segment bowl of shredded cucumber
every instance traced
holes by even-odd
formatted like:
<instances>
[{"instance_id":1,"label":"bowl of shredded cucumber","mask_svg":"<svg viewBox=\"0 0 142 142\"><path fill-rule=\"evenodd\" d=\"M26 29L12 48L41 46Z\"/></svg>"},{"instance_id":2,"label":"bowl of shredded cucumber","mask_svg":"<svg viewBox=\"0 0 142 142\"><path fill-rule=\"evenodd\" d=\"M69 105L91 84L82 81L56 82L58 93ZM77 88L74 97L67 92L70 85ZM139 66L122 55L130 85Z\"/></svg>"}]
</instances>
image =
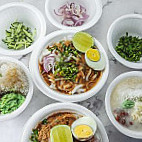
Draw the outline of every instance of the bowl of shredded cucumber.
<instances>
[{"instance_id":1,"label":"bowl of shredded cucumber","mask_svg":"<svg viewBox=\"0 0 142 142\"><path fill-rule=\"evenodd\" d=\"M33 50L36 45L36 44L40 39L42 37L46 34L46 23L44 18L42 14L38 9L31 5L23 2L24 3L15 2L14 3L10 3L0 7L0 17L1 21L0 26L0 53L4 55L24 55L29 53Z\"/></svg>"}]
</instances>

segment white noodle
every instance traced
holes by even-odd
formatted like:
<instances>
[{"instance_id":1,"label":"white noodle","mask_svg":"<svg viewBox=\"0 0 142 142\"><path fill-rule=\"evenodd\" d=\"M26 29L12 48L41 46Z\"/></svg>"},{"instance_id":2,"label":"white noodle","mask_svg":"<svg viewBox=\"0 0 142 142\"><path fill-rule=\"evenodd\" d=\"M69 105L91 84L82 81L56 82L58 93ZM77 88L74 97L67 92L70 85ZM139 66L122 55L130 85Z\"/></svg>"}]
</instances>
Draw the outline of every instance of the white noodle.
<instances>
[{"instance_id":1,"label":"white noodle","mask_svg":"<svg viewBox=\"0 0 142 142\"><path fill-rule=\"evenodd\" d=\"M81 85L77 85L72 91L72 95L77 92L77 90L83 87L83 84L79 84Z\"/></svg>"}]
</instances>

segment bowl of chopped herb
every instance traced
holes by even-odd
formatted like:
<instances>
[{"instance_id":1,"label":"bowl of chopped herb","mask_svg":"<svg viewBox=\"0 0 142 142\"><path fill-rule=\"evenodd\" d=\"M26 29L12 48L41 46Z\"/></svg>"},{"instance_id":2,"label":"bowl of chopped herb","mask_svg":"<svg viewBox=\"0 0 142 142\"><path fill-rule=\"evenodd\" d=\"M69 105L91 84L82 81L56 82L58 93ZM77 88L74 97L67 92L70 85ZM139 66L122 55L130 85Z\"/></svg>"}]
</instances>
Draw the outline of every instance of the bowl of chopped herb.
<instances>
[{"instance_id":1,"label":"bowl of chopped herb","mask_svg":"<svg viewBox=\"0 0 142 142\"><path fill-rule=\"evenodd\" d=\"M38 9L31 5L23 2L14 2L1 6L0 9L0 20L1 18L0 27L0 53L4 55L16 55L14 56L24 55L29 53L35 48L36 44L40 39L42 37L46 34L46 23L44 18L42 14Z\"/></svg>"},{"instance_id":2,"label":"bowl of chopped herb","mask_svg":"<svg viewBox=\"0 0 142 142\"><path fill-rule=\"evenodd\" d=\"M130 14L122 16L114 21L110 27L108 31L107 37L107 41L109 49L113 56L121 63L126 66L130 68L138 69L142 69L142 31L141 26L142 20L142 16L138 14Z\"/></svg>"}]
</instances>

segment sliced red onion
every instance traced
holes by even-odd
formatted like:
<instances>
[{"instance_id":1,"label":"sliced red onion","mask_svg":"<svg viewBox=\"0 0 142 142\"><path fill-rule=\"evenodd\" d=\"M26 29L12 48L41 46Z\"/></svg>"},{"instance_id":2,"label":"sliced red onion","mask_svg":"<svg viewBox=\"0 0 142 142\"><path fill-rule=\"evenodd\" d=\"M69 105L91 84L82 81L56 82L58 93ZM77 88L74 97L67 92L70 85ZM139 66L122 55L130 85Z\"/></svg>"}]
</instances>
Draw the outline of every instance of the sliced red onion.
<instances>
[{"instance_id":1,"label":"sliced red onion","mask_svg":"<svg viewBox=\"0 0 142 142\"><path fill-rule=\"evenodd\" d=\"M70 26L74 26L74 21L71 19L64 19L62 22L63 25Z\"/></svg>"},{"instance_id":2,"label":"sliced red onion","mask_svg":"<svg viewBox=\"0 0 142 142\"><path fill-rule=\"evenodd\" d=\"M63 16L63 14L59 13L57 13L54 9L54 13L58 16Z\"/></svg>"},{"instance_id":3,"label":"sliced red onion","mask_svg":"<svg viewBox=\"0 0 142 142\"><path fill-rule=\"evenodd\" d=\"M44 71L48 73L52 68L54 68L55 56L54 54L50 54L50 55L44 57L43 60L43 65ZM53 70L54 70L54 69L53 69Z\"/></svg>"},{"instance_id":4,"label":"sliced red onion","mask_svg":"<svg viewBox=\"0 0 142 142\"><path fill-rule=\"evenodd\" d=\"M57 16L62 16L63 18L62 22L60 22L64 25L69 26L80 26L88 19L89 15L86 14L86 8L81 5L79 5L74 3L70 3L66 2L68 3L64 5L58 9L58 11L57 13L55 9L54 12Z\"/></svg>"}]
</instances>

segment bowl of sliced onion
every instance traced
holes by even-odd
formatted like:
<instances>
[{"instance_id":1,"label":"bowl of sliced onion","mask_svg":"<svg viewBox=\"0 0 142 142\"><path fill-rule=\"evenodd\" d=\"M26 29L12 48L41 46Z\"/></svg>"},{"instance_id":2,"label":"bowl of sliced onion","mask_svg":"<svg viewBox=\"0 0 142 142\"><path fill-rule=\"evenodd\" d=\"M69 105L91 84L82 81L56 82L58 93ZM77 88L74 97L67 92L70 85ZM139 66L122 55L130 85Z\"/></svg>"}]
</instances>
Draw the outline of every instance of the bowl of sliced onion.
<instances>
[{"instance_id":1,"label":"bowl of sliced onion","mask_svg":"<svg viewBox=\"0 0 142 142\"><path fill-rule=\"evenodd\" d=\"M60 29L70 29L81 30L85 30L91 27L97 23L100 18L102 14L102 4L100 0L88 0L90 1L78 0L79 1L71 0L70 1L64 0L61 1L57 0L46 0L45 9L46 15L50 22L55 26Z\"/></svg>"}]
</instances>

